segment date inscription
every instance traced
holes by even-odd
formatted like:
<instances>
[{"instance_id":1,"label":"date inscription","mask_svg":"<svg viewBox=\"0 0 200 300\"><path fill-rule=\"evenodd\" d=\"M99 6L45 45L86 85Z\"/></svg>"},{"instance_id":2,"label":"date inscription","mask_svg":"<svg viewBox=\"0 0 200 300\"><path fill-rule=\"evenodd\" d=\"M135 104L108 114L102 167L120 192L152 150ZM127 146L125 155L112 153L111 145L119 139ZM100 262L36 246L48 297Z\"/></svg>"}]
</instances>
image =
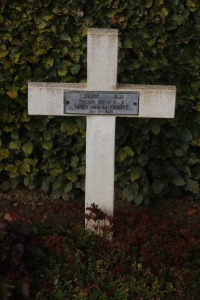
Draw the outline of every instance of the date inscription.
<instances>
[{"instance_id":1,"label":"date inscription","mask_svg":"<svg viewBox=\"0 0 200 300\"><path fill-rule=\"evenodd\" d=\"M118 116L123 115L139 115L139 92L106 92L98 91L100 92L88 91L82 91L78 92L76 91L72 91L64 90L64 114L85 115L114 115Z\"/></svg>"}]
</instances>

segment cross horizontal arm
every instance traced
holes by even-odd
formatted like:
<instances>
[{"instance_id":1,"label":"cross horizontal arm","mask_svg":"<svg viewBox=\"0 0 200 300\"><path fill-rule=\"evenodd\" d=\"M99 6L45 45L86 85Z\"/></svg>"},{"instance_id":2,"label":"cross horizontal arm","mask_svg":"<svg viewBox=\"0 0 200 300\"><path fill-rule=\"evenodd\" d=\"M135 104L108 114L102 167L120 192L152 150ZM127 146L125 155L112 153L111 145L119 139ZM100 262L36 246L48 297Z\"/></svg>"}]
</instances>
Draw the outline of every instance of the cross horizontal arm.
<instances>
[{"instance_id":1,"label":"cross horizontal arm","mask_svg":"<svg viewBox=\"0 0 200 300\"><path fill-rule=\"evenodd\" d=\"M174 118L175 106L176 88L173 86L142 85L141 85L122 85L118 85L116 89L112 90L117 93L120 92L126 93L127 92L139 92L139 115L129 115L128 117L162 118ZM31 115L42 115L67 116L64 113L64 90L80 92L83 91L93 90L90 88L88 88L86 84L52 83L33 83L28 83L28 113ZM117 116L123 117L120 113Z\"/></svg>"}]
</instances>

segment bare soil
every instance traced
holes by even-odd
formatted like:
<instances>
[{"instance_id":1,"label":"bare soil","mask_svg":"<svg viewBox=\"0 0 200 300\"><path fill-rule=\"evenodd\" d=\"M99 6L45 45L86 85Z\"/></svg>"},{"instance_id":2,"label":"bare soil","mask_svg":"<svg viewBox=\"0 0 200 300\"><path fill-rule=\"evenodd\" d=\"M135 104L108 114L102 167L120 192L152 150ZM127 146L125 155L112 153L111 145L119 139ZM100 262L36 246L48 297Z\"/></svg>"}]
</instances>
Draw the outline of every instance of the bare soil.
<instances>
[{"instance_id":1,"label":"bare soil","mask_svg":"<svg viewBox=\"0 0 200 300\"><path fill-rule=\"evenodd\" d=\"M7 213L15 212L19 213L23 216L32 218L33 222L47 222L64 226L67 222L71 221L84 226L84 199L80 198L75 200L65 201L61 199L57 200L54 200L40 190L31 191L24 188L18 188L14 190L0 194L0 217L3 217ZM139 213L148 212L153 215L157 216L170 217L184 225L200 223L200 201L195 200L191 195L186 196L180 199L172 199L168 198L155 200L148 206L142 206L138 207L125 201L122 201L119 195L120 193L116 192L115 199L115 210L122 209L127 210L134 210Z\"/></svg>"}]
</instances>

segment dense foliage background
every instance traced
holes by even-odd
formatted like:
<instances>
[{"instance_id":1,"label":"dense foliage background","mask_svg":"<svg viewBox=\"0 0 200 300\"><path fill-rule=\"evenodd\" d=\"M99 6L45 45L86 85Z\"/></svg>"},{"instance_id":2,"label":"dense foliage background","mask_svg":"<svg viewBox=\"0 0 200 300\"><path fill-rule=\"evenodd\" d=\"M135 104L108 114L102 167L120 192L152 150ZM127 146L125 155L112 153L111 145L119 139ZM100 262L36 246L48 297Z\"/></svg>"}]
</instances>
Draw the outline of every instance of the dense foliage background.
<instances>
[{"instance_id":1,"label":"dense foliage background","mask_svg":"<svg viewBox=\"0 0 200 300\"><path fill-rule=\"evenodd\" d=\"M123 189L123 196L130 201L134 200L138 204L143 202L147 203L149 198L169 194L177 197L183 192L192 192L199 198L200 162L200 82L200 5L198 0L100 0L67 0L35 0L21 1L1 0L0 11L0 159L0 190L4 191L22 184L30 188L40 187L46 192L50 192L53 198L75 196L84 190L85 158L85 118L31 117L27 115L27 82L32 81L71 82L86 81L86 46L87 27L118 28L120 33L118 79L120 83L164 84L177 85L176 119L172 120L121 119L117 120L116 141L116 184Z\"/></svg>"}]
</instances>

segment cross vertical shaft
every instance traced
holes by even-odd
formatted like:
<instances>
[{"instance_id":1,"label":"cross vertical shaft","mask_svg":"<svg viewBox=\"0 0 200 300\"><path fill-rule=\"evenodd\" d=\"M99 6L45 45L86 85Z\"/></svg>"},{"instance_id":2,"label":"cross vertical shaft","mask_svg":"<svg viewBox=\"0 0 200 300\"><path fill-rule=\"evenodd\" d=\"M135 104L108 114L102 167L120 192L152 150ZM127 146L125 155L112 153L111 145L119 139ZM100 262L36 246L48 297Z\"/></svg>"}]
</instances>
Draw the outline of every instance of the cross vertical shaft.
<instances>
[{"instance_id":1,"label":"cross vertical shaft","mask_svg":"<svg viewBox=\"0 0 200 300\"><path fill-rule=\"evenodd\" d=\"M96 116L87 116L86 152L86 187L85 204L86 208L91 206L92 202L109 215L113 217L114 201L114 169L115 147L115 130L116 116ZM87 69L87 89L93 91L111 91L116 89L117 77L118 44L118 34L117 30L112 30L90 29L88 32Z\"/></svg>"}]
</instances>

